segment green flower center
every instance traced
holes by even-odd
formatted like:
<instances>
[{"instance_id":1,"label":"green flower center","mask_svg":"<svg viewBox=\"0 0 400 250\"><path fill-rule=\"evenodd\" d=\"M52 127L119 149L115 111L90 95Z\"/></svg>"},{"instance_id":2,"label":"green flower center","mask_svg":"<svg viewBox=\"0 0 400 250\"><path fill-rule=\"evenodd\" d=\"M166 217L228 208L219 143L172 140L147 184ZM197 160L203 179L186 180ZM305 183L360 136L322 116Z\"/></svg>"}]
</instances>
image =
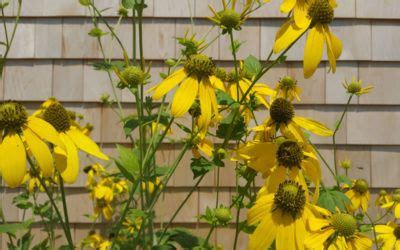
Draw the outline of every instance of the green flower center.
<instances>
[{"instance_id":1,"label":"green flower center","mask_svg":"<svg viewBox=\"0 0 400 250\"><path fill-rule=\"evenodd\" d=\"M283 98L278 98L273 101L273 102L270 108L270 115L273 120L278 123L284 123L286 124L290 122L294 116L294 108L292 104L290 102Z\"/></svg>"},{"instance_id":2,"label":"green flower center","mask_svg":"<svg viewBox=\"0 0 400 250\"><path fill-rule=\"evenodd\" d=\"M215 65L211 58L208 57L202 54L195 54L197 55L193 55L185 62L184 67L186 71L190 74L194 74L199 78L207 77L214 73Z\"/></svg>"},{"instance_id":3,"label":"green flower center","mask_svg":"<svg viewBox=\"0 0 400 250\"><path fill-rule=\"evenodd\" d=\"M0 129L10 130L14 130L15 131L20 129L27 121L28 115L25 107L17 102L7 101L0 105Z\"/></svg>"},{"instance_id":4,"label":"green flower center","mask_svg":"<svg viewBox=\"0 0 400 250\"><path fill-rule=\"evenodd\" d=\"M274 200L275 208L280 210L284 213L290 214L294 218L301 214L304 208L306 201L305 192L301 185L293 181L286 181L278 185L278 189L275 195Z\"/></svg>"},{"instance_id":5,"label":"green flower center","mask_svg":"<svg viewBox=\"0 0 400 250\"><path fill-rule=\"evenodd\" d=\"M393 194L393 201L398 202L400 202L400 194Z\"/></svg>"},{"instance_id":6,"label":"green flower center","mask_svg":"<svg viewBox=\"0 0 400 250\"><path fill-rule=\"evenodd\" d=\"M284 76L279 82L279 89L283 90L287 90L294 89L297 85L297 81L291 77L289 76Z\"/></svg>"},{"instance_id":7,"label":"green flower center","mask_svg":"<svg viewBox=\"0 0 400 250\"><path fill-rule=\"evenodd\" d=\"M345 237L348 237L352 235L356 232L357 228L357 222L355 218L351 215L342 213L338 213L331 216L332 225L338 234Z\"/></svg>"},{"instance_id":8,"label":"green flower center","mask_svg":"<svg viewBox=\"0 0 400 250\"><path fill-rule=\"evenodd\" d=\"M228 208L222 207L221 208L217 208L215 211L215 217L220 221L224 223L229 222L232 218L231 212Z\"/></svg>"},{"instance_id":9,"label":"green flower center","mask_svg":"<svg viewBox=\"0 0 400 250\"><path fill-rule=\"evenodd\" d=\"M334 18L334 11L330 4L329 4L328 0L315 0L310 7L308 11L308 14L314 23L328 24L332 22Z\"/></svg>"},{"instance_id":10,"label":"green flower center","mask_svg":"<svg viewBox=\"0 0 400 250\"><path fill-rule=\"evenodd\" d=\"M146 78L146 73L142 71L139 67L133 66L129 66L123 70L121 74L123 78L127 83L129 86L130 87L135 87L139 85L143 84Z\"/></svg>"},{"instance_id":11,"label":"green flower center","mask_svg":"<svg viewBox=\"0 0 400 250\"><path fill-rule=\"evenodd\" d=\"M393 233L397 240L400 240L400 226L398 226L394 229Z\"/></svg>"},{"instance_id":12,"label":"green flower center","mask_svg":"<svg viewBox=\"0 0 400 250\"><path fill-rule=\"evenodd\" d=\"M226 9L218 13L220 17L220 24L228 29L235 29L239 27L240 26L241 18L240 14L235 11L231 9Z\"/></svg>"},{"instance_id":13,"label":"green flower center","mask_svg":"<svg viewBox=\"0 0 400 250\"><path fill-rule=\"evenodd\" d=\"M43 119L49 123L59 132L63 132L69 129L71 125L71 123L70 116L68 112L61 104L57 103L53 104L46 108L43 114Z\"/></svg>"},{"instance_id":14,"label":"green flower center","mask_svg":"<svg viewBox=\"0 0 400 250\"><path fill-rule=\"evenodd\" d=\"M396 194L400 194L400 189L395 189L394 193Z\"/></svg>"},{"instance_id":15,"label":"green flower center","mask_svg":"<svg viewBox=\"0 0 400 250\"><path fill-rule=\"evenodd\" d=\"M301 163L304 157L303 152L300 146L297 142L293 141L285 141L280 144L280 145L277 152L277 158L279 165L286 167L290 169L294 167L302 168L301 167Z\"/></svg>"},{"instance_id":16,"label":"green flower center","mask_svg":"<svg viewBox=\"0 0 400 250\"><path fill-rule=\"evenodd\" d=\"M225 69L220 67L216 67L214 70L214 75L222 81L226 81L227 77L227 73Z\"/></svg>"},{"instance_id":17,"label":"green flower center","mask_svg":"<svg viewBox=\"0 0 400 250\"><path fill-rule=\"evenodd\" d=\"M383 196L387 195L387 194L386 190L381 190L380 189L379 196Z\"/></svg>"},{"instance_id":18,"label":"green flower center","mask_svg":"<svg viewBox=\"0 0 400 250\"><path fill-rule=\"evenodd\" d=\"M361 83L359 82L350 82L352 83L348 84L347 89L348 93L355 94L359 93L362 89Z\"/></svg>"},{"instance_id":19,"label":"green flower center","mask_svg":"<svg viewBox=\"0 0 400 250\"><path fill-rule=\"evenodd\" d=\"M355 191L361 194L363 194L368 191L369 187L368 182L366 180L362 179L357 179L355 183L353 188L354 188Z\"/></svg>"}]
</instances>

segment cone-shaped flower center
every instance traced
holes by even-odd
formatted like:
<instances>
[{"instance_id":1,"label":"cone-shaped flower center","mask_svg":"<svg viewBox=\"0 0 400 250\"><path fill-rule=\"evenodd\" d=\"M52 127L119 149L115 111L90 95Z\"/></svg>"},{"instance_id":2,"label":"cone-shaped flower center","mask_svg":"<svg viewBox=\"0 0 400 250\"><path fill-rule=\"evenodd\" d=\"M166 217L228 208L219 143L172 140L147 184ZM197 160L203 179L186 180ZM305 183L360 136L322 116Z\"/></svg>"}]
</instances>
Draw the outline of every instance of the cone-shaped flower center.
<instances>
[{"instance_id":1,"label":"cone-shaped flower center","mask_svg":"<svg viewBox=\"0 0 400 250\"><path fill-rule=\"evenodd\" d=\"M15 131L20 129L27 121L28 116L27 113L26 108L22 105L18 103L10 101L8 101L0 105L0 129L10 130L14 130Z\"/></svg>"},{"instance_id":2,"label":"cone-shaped flower center","mask_svg":"<svg viewBox=\"0 0 400 250\"><path fill-rule=\"evenodd\" d=\"M59 132L63 132L69 129L71 125L71 123L70 116L68 112L61 104L57 103L55 103L46 108L43 114L43 119L49 123Z\"/></svg>"},{"instance_id":3,"label":"cone-shaped flower center","mask_svg":"<svg viewBox=\"0 0 400 250\"><path fill-rule=\"evenodd\" d=\"M382 190L384 189L380 190L379 195L379 196L383 196L387 195L387 194L386 190Z\"/></svg>"},{"instance_id":4,"label":"cone-shaped flower center","mask_svg":"<svg viewBox=\"0 0 400 250\"><path fill-rule=\"evenodd\" d=\"M208 57L202 54L195 54L197 55L192 55L185 63L184 67L186 71L190 74L194 74L199 78L207 77L211 75L214 71L215 65L211 58Z\"/></svg>"},{"instance_id":5,"label":"cone-shaped flower center","mask_svg":"<svg viewBox=\"0 0 400 250\"><path fill-rule=\"evenodd\" d=\"M279 165L286 167L292 169L290 168L296 167L301 168L301 163L303 159L303 152L301 148L297 142L293 141L285 141L280 144L280 145L277 152L277 158Z\"/></svg>"},{"instance_id":6,"label":"cone-shaped flower center","mask_svg":"<svg viewBox=\"0 0 400 250\"><path fill-rule=\"evenodd\" d=\"M297 81L291 77L289 76L284 76L279 82L279 89L284 90L282 91L293 89L297 86Z\"/></svg>"},{"instance_id":7,"label":"cone-shaped flower center","mask_svg":"<svg viewBox=\"0 0 400 250\"><path fill-rule=\"evenodd\" d=\"M312 19L313 23L315 23L328 24L332 22L334 18L334 11L330 4L328 0L315 0L310 7L308 11L308 16Z\"/></svg>"},{"instance_id":8,"label":"cone-shaped flower center","mask_svg":"<svg viewBox=\"0 0 400 250\"><path fill-rule=\"evenodd\" d=\"M233 29L237 28L240 24L241 20L240 14L235 11L231 9L226 9L218 13L220 17L220 24L228 29Z\"/></svg>"},{"instance_id":9,"label":"cone-shaped flower center","mask_svg":"<svg viewBox=\"0 0 400 250\"><path fill-rule=\"evenodd\" d=\"M305 192L301 185L293 181L285 181L279 185L278 189L275 195L274 200L275 208L280 209L284 213L290 214L294 219L303 211L306 201Z\"/></svg>"},{"instance_id":10,"label":"cone-shaped flower center","mask_svg":"<svg viewBox=\"0 0 400 250\"><path fill-rule=\"evenodd\" d=\"M226 81L227 79L227 75L228 75L225 69L220 67L216 67L214 70L214 75L222 81Z\"/></svg>"},{"instance_id":11,"label":"cone-shaped flower center","mask_svg":"<svg viewBox=\"0 0 400 250\"><path fill-rule=\"evenodd\" d=\"M400 240L400 226L398 226L394 229L393 233L397 240Z\"/></svg>"},{"instance_id":12,"label":"cone-shaped flower center","mask_svg":"<svg viewBox=\"0 0 400 250\"><path fill-rule=\"evenodd\" d=\"M348 93L355 94L359 93L362 89L362 86L361 82L354 81L352 82L351 83L347 85L347 89Z\"/></svg>"},{"instance_id":13,"label":"cone-shaped flower center","mask_svg":"<svg viewBox=\"0 0 400 250\"><path fill-rule=\"evenodd\" d=\"M139 67L133 66L129 66L122 71L122 76L127 83L128 83L130 87L135 87L144 83L146 77L146 73L142 71Z\"/></svg>"},{"instance_id":14,"label":"cone-shaped flower center","mask_svg":"<svg viewBox=\"0 0 400 250\"><path fill-rule=\"evenodd\" d=\"M273 120L278 123L284 123L286 124L290 122L294 116L294 108L292 104L290 102L283 98L278 98L273 101L273 102L270 108L270 115Z\"/></svg>"},{"instance_id":15,"label":"cone-shaped flower center","mask_svg":"<svg viewBox=\"0 0 400 250\"><path fill-rule=\"evenodd\" d=\"M360 179L356 180L356 181L354 185L354 190L359 193L362 194L368 191L369 186L368 185L367 181L363 179Z\"/></svg>"},{"instance_id":16,"label":"cone-shaped flower center","mask_svg":"<svg viewBox=\"0 0 400 250\"><path fill-rule=\"evenodd\" d=\"M393 194L393 201L398 202L400 202L400 194Z\"/></svg>"},{"instance_id":17,"label":"cone-shaped flower center","mask_svg":"<svg viewBox=\"0 0 400 250\"><path fill-rule=\"evenodd\" d=\"M355 218L351 215L342 213L338 213L331 216L332 224L332 225L338 234L342 236L348 237L352 235L356 232L357 228L357 222Z\"/></svg>"}]
</instances>

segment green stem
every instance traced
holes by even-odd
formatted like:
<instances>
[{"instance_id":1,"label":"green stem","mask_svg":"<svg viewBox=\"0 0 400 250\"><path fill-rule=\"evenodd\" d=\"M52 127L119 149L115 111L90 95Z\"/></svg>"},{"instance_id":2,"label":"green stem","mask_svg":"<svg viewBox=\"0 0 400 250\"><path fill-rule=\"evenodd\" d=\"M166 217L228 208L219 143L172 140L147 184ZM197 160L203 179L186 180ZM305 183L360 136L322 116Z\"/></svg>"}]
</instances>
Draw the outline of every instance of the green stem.
<instances>
[{"instance_id":1,"label":"green stem","mask_svg":"<svg viewBox=\"0 0 400 250\"><path fill-rule=\"evenodd\" d=\"M324 163L328 169L329 171L332 175L332 176L336 181L338 188L340 185L340 184L336 177L336 175L334 171L325 158L320 152L316 146L309 140L308 143L309 141L309 143L317 153L318 155Z\"/></svg>"},{"instance_id":2,"label":"green stem","mask_svg":"<svg viewBox=\"0 0 400 250\"><path fill-rule=\"evenodd\" d=\"M374 239L375 241L376 249L379 249L379 247L376 233L375 228L375 224L368 213L365 213L366 216L370 222L371 225L373 229Z\"/></svg>"},{"instance_id":3,"label":"green stem","mask_svg":"<svg viewBox=\"0 0 400 250\"><path fill-rule=\"evenodd\" d=\"M233 33L231 29L228 33L229 33L231 46L233 59L234 59L235 79L237 86L236 85L237 91L237 100L239 103L240 97L240 89L238 75L238 70L237 59L236 50L234 44L234 42Z\"/></svg>"},{"instance_id":4,"label":"green stem","mask_svg":"<svg viewBox=\"0 0 400 250\"><path fill-rule=\"evenodd\" d=\"M192 188L186 197L181 203L180 205L174 213L165 227L158 241L158 243L160 243L163 237L171 225L173 221L176 217L180 211L189 199L193 193L197 188L205 176L205 174L201 176L196 183Z\"/></svg>"},{"instance_id":5,"label":"green stem","mask_svg":"<svg viewBox=\"0 0 400 250\"><path fill-rule=\"evenodd\" d=\"M133 200L135 192L140 182L142 181L138 180L131 188L127 202L123 211L117 223L116 230L114 233L114 237L112 242L111 249L114 249L116 243L123 223L127 215L129 208L129 207Z\"/></svg>"},{"instance_id":6,"label":"green stem","mask_svg":"<svg viewBox=\"0 0 400 250\"><path fill-rule=\"evenodd\" d=\"M348 110L349 105L353 97L353 95L352 93L349 97L344 110L338 123L335 128L332 138L333 148L333 154L334 160L335 174L338 175L338 171L337 156L337 152L336 137L337 133L339 130L345 116Z\"/></svg>"},{"instance_id":7,"label":"green stem","mask_svg":"<svg viewBox=\"0 0 400 250\"><path fill-rule=\"evenodd\" d=\"M63 179L60 173L59 175L59 179L61 195L62 202L64 215L65 224L67 229L69 233L69 237L72 243L72 237L70 232L71 232L70 228L68 212L66 198L65 190L64 185Z\"/></svg>"}]
</instances>

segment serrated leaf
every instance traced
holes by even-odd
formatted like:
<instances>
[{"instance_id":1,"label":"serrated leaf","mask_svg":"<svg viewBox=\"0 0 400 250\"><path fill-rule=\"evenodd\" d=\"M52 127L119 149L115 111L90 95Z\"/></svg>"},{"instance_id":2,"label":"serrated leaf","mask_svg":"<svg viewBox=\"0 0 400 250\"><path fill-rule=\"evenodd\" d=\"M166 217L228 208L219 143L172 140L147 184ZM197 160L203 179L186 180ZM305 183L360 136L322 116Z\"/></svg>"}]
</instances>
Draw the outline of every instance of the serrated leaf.
<instances>
[{"instance_id":1,"label":"serrated leaf","mask_svg":"<svg viewBox=\"0 0 400 250\"><path fill-rule=\"evenodd\" d=\"M135 0L122 0L122 6L127 9L133 9L135 5Z\"/></svg>"},{"instance_id":2,"label":"serrated leaf","mask_svg":"<svg viewBox=\"0 0 400 250\"><path fill-rule=\"evenodd\" d=\"M0 233L9 233L14 235L17 231L24 230L28 229L30 226L34 221L32 218L21 223L4 224L0 224Z\"/></svg>"},{"instance_id":3,"label":"serrated leaf","mask_svg":"<svg viewBox=\"0 0 400 250\"><path fill-rule=\"evenodd\" d=\"M350 203L350 201L348 197L340 191L332 189L325 189L320 192L320 195L318 201L318 205L331 211L331 212L335 212L338 207L341 211L345 211L346 207L346 205Z\"/></svg>"},{"instance_id":4,"label":"serrated leaf","mask_svg":"<svg viewBox=\"0 0 400 250\"><path fill-rule=\"evenodd\" d=\"M205 158L203 157L199 157L201 158L192 158L192 161L190 166L194 176L194 179L207 173L212 170L215 166L214 164L213 164Z\"/></svg>"},{"instance_id":5,"label":"serrated leaf","mask_svg":"<svg viewBox=\"0 0 400 250\"><path fill-rule=\"evenodd\" d=\"M247 73L251 75L251 76L255 76L256 75L262 70L262 66L260 62L257 58L252 55L249 55L244 61L244 68L246 72Z\"/></svg>"},{"instance_id":6,"label":"serrated leaf","mask_svg":"<svg viewBox=\"0 0 400 250\"><path fill-rule=\"evenodd\" d=\"M182 228L177 228L170 230L170 232L173 236L169 239L179 244L183 249L192 249L198 246L199 246L203 245L204 241L205 240L192 234L191 232L186 229Z\"/></svg>"},{"instance_id":7,"label":"serrated leaf","mask_svg":"<svg viewBox=\"0 0 400 250\"><path fill-rule=\"evenodd\" d=\"M340 183L344 183L348 185L350 188L352 185L352 180L348 177L344 175L338 175L335 177L338 182Z\"/></svg>"},{"instance_id":8,"label":"serrated leaf","mask_svg":"<svg viewBox=\"0 0 400 250\"><path fill-rule=\"evenodd\" d=\"M115 159L116 164L120 171L124 176L126 178L132 182L134 181L139 174L139 167L140 169L139 162L137 156L134 151L131 150L120 145L117 145L118 159Z\"/></svg>"},{"instance_id":9,"label":"serrated leaf","mask_svg":"<svg viewBox=\"0 0 400 250\"><path fill-rule=\"evenodd\" d=\"M216 95L217 99L219 105L226 105L230 106L234 103L236 103L237 102L233 99L225 92L217 89L216 91Z\"/></svg>"}]
</instances>

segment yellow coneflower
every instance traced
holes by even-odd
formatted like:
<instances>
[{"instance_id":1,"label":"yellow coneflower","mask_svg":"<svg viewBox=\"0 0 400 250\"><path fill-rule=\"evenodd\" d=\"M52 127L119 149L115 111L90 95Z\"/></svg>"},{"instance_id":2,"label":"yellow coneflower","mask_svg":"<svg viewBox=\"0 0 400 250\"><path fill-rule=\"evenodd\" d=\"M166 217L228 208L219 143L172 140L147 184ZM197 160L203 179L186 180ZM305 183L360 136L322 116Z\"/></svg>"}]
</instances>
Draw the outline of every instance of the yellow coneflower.
<instances>
[{"instance_id":1,"label":"yellow coneflower","mask_svg":"<svg viewBox=\"0 0 400 250\"><path fill-rule=\"evenodd\" d=\"M307 141L302 130L299 128L302 128L320 136L332 136L333 132L324 125L318 122L311 119L298 116L295 115L294 107L290 101L283 98L276 98L272 103L270 107L270 117L265 120L262 125L256 127L251 130L256 132L271 135L275 135L278 128L282 134L287 138L293 139L301 142L305 142Z\"/></svg>"},{"instance_id":2,"label":"yellow coneflower","mask_svg":"<svg viewBox=\"0 0 400 250\"><path fill-rule=\"evenodd\" d=\"M392 201L392 199L390 195L388 194L386 190L382 189L379 193L378 196L375 201L375 205L379 207Z\"/></svg>"},{"instance_id":3,"label":"yellow coneflower","mask_svg":"<svg viewBox=\"0 0 400 250\"><path fill-rule=\"evenodd\" d=\"M363 179L358 179L353 181L353 184L350 190L349 190L345 193L348 198L350 199L351 203L349 207L350 211L355 211L359 209L360 208L365 212L367 211L370 198L369 186L367 181Z\"/></svg>"},{"instance_id":4,"label":"yellow coneflower","mask_svg":"<svg viewBox=\"0 0 400 250\"><path fill-rule=\"evenodd\" d=\"M111 205L114 199L114 193L111 187L110 187L104 184L106 183L100 182L100 183L96 185L92 191L91 195L94 202L94 214L97 218L101 213L107 221L111 220L114 211Z\"/></svg>"},{"instance_id":5,"label":"yellow coneflower","mask_svg":"<svg viewBox=\"0 0 400 250\"><path fill-rule=\"evenodd\" d=\"M110 248L108 247L111 247L111 242L105 239L100 235L96 233L93 231L91 231L87 237L82 240L82 246L84 247L88 247L92 249L102 250L106 250Z\"/></svg>"},{"instance_id":6,"label":"yellow coneflower","mask_svg":"<svg viewBox=\"0 0 400 250\"><path fill-rule=\"evenodd\" d=\"M259 195L253 207L250 208L247 217L247 221L249 225L257 226L254 232L250 235L249 240L248 249L267 249L275 241L276 249L280 250L283 249L287 250L304 249L304 241L307 235L306 224L308 220L318 214L319 208L307 202L304 188L296 182L290 181L286 181L280 184L276 193Z\"/></svg>"},{"instance_id":7,"label":"yellow coneflower","mask_svg":"<svg viewBox=\"0 0 400 250\"><path fill-rule=\"evenodd\" d=\"M377 234L378 241L383 242L382 248L380 249L385 250L399 250L400 248L400 226L395 223L391 222L390 222L386 225L376 225L375 227L375 231L378 235Z\"/></svg>"},{"instance_id":8,"label":"yellow coneflower","mask_svg":"<svg viewBox=\"0 0 400 250\"><path fill-rule=\"evenodd\" d=\"M308 16L308 11L309 5L307 1L308 0L283 0L282 4L280 6L280 11L283 13L288 13L293 12L293 15L295 23L298 27L303 27L309 25Z\"/></svg>"},{"instance_id":9,"label":"yellow coneflower","mask_svg":"<svg viewBox=\"0 0 400 250\"><path fill-rule=\"evenodd\" d=\"M363 87L363 83L362 80L358 80L358 82L354 76L351 82L347 82L347 80L343 85L347 92L347 93L357 95L355 96L360 96L364 94L370 93L373 89L375 87L371 86Z\"/></svg>"},{"instance_id":10,"label":"yellow coneflower","mask_svg":"<svg viewBox=\"0 0 400 250\"><path fill-rule=\"evenodd\" d=\"M298 86L297 84L297 80L296 80L289 76L285 76L280 79L275 89L276 93L276 97L287 99L290 101L293 101L295 97L297 101L301 101L299 95L301 94L301 90Z\"/></svg>"},{"instance_id":11,"label":"yellow coneflower","mask_svg":"<svg viewBox=\"0 0 400 250\"><path fill-rule=\"evenodd\" d=\"M212 59L202 54L197 54L189 57L186 61L183 68L173 73L159 84L148 91L153 92L153 99L158 100L160 99L179 84L179 86L173 98L171 106L171 114L175 117L181 117L188 112L197 97L200 103L201 114L199 118L199 126L201 130L206 130L213 119L219 117L218 112L218 105L215 90L215 86L221 84L219 79L213 75L215 67L214 63Z\"/></svg>"},{"instance_id":12,"label":"yellow coneflower","mask_svg":"<svg viewBox=\"0 0 400 250\"><path fill-rule=\"evenodd\" d=\"M102 175L101 174L105 172L105 168L100 164L98 163L94 163L96 164L93 164L84 168L84 172L87 174L87 178L85 186L87 187L91 187L93 186L97 183L96 178L98 178Z\"/></svg>"},{"instance_id":13,"label":"yellow coneflower","mask_svg":"<svg viewBox=\"0 0 400 250\"><path fill-rule=\"evenodd\" d=\"M46 141L62 149L65 149L64 144L58 135L57 131L47 122L32 116L28 117L28 115L25 107L17 102L8 101L0 104L0 134L2 139L0 141L0 169L4 180L9 187L17 187L22 183L26 173L27 157L32 157L34 161L39 167L43 177L51 177L54 171L54 160Z\"/></svg>"},{"instance_id":14,"label":"yellow coneflower","mask_svg":"<svg viewBox=\"0 0 400 250\"><path fill-rule=\"evenodd\" d=\"M400 193L394 193L392 197L392 200L386 203L381 206L383 208L389 209L393 209L395 217L395 218L400 219Z\"/></svg>"},{"instance_id":15,"label":"yellow coneflower","mask_svg":"<svg viewBox=\"0 0 400 250\"><path fill-rule=\"evenodd\" d=\"M335 73L336 69L336 61L340 56L342 52L342 42L330 31L329 24L334 20L334 9L337 3L333 0L312 0L307 12L308 19L308 24L301 27L297 26L293 17L284 24L277 33L275 43L273 49L274 53L278 53L287 48L305 32L310 29L306 42L304 53L304 60L303 65L305 78L309 78L313 75L319 64L322 58L325 43L326 45L328 58L332 72Z\"/></svg>"},{"instance_id":16,"label":"yellow coneflower","mask_svg":"<svg viewBox=\"0 0 400 250\"><path fill-rule=\"evenodd\" d=\"M331 215L329 211L325 210L325 218L310 217L308 221L308 229L311 231L309 236L305 240L304 244L307 249L314 249L318 250L329 249L346 250L357 249L364 250L371 249L372 243L371 239L359 232L357 222L355 218L352 215L338 212Z\"/></svg>"},{"instance_id":17,"label":"yellow coneflower","mask_svg":"<svg viewBox=\"0 0 400 250\"><path fill-rule=\"evenodd\" d=\"M319 190L321 175L321 171L318 159L313 150L309 145L291 140L287 140L283 139L272 142L251 142L240 148L236 151L236 159L245 160L250 167L263 174L264 177L268 177L265 185L266 187L266 191L270 193L275 192L281 182L282 183L288 176L291 180L295 180L301 183L305 189L307 188L303 175L308 176L316 186L316 190ZM316 192L314 199L318 198L318 192Z\"/></svg>"},{"instance_id":18,"label":"yellow coneflower","mask_svg":"<svg viewBox=\"0 0 400 250\"><path fill-rule=\"evenodd\" d=\"M80 128L74 125L68 112L56 99L52 98L43 103L41 108L36 113L37 116L51 124L57 131L61 140L65 145L65 150L59 147L54 148L56 166L61 173L63 180L67 183L72 183L76 181L79 173L79 162L78 151L79 149L91 155L103 160L109 160L108 156L102 153L97 144L89 137L84 134Z\"/></svg>"}]
</instances>

